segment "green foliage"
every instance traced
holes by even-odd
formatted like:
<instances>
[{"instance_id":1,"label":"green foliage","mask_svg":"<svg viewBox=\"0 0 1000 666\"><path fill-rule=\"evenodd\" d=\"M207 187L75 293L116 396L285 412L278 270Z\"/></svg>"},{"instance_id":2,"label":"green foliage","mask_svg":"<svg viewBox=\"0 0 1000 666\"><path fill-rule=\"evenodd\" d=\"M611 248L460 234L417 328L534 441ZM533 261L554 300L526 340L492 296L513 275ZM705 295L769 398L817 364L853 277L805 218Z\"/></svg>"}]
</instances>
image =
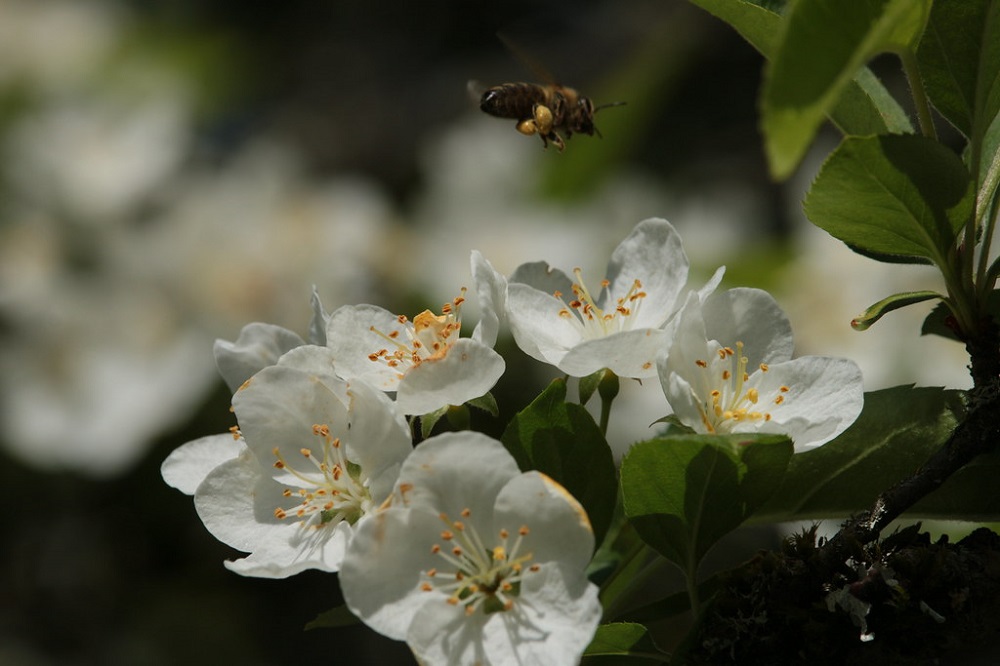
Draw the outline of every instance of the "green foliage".
<instances>
[{"instance_id":1,"label":"green foliage","mask_svg":"<svg viewBox=\"0 0 1000 666\"><path fill-rule=\"evenodd\" d=\"M667 655L658 648L650 637L647 629L643 625L634 623L612 623L599 626L593 639L584 653L584 657L611 656L625 656L637 658L655 659L661 661L666 660Z\"/></svg>"},{"instance_id":2,"label":"green foliage","mask_svg":"<svg viewBox=\"0 0 1000 666\"><path fill-rule=\"evenodd\" d=\"M792 443L787 437L770 435L738 436L683 435L650 440L634 445L621 464L622 489L625 512L645 542L684 571L692 575L705 553L723 536L743 523L778 487L792 454Z\"/></svg>"},{"instance_id":3,"label":"green foliage","mask_svg":"<svg viewBox=\"0 0 1000 666\"><path fill-rule=\"evenodd\" d=\"M578 500L587 512L595 534L596 544L600 544L610 524L617 495L617 476L611 452L605 438L589 413L580 405L566 402L566 381L558 378L527 407L515 416L508 425L501 439L522 470L538 470L560 483Z\"/></svg>"},{"instance_id":4,"label":"green foliage","mask_svg":"<svg viewBox=\"0 0 1000 666\"><path fill-rule=\"evenodd\" d=\"M754 516L754 522L771 522L845 517L869 506L879 493L912 474L936 450L945 442L957 423L962 409L959 392L936 388L900 387L866 393L864 409L856 422L836 439L818 448L793 457L781 488ZM947 515L948 508L962 504L949 493L959 493L968 502L979 502L989 486L940 490L932 495L925 506L926 516L961 518L961 513ZM975 505L967 502L963 509L967 511Z\"/></svg>"},{"instance_id":5,"label":"green foliage","mask_svg":"<svg viewBox=\"0 0 1000 666\"><path fill-rule=\"evenodd\" d=\"M864 312L852 319L851 325L855 330L862 331L868 328L889 312L913 304L935 299L945 298L936 292L930 291L910 292L898 293L885 298L868 307Z\"/></svg>"},{"instance_id":6,"label":"green foliage","mask_svg":"<svg viewBox=\"0 0 1000 666\"><path fill-rule=\"evenodd\" d=\"M884 260L912 263L932 262L943 269L949 269L950 254L958 233L972 211L972 196L969 175L960 158L935 140L917 136L883 135L871 137L848 137L827 160L808 193L805 203L806 213L815 224L861 253Z\"/></svg>"},{"instance_id":7,"label":"green foliage","mask_svg":"<svg viewBox=\"0 0 1000 666\"><path fill-rule=\"evenodd\" d=\"M899 104L867 67L861 67L843 87L840 99L836 99L830 108L823 111L846 134L862 135L888 132L905 133L913 131L911 122ZM728 23L767 59L772 60L778 50L779 38L782 33L782 16L760 5L742 0L692 0L692 3L702 8Z\"/></svg>"},{"instance_id":8,"label":"green foliage","mask_svg":"<svg viewBox=\"0 0 1000 666\"><path fill-rule=\"evenodd\" d=\"M914 48L924 29L930 9L930 0L873 0L851 3L848 9L841 0L812 0L793 4L784 22L780 42L767 69L761 104L765 147L772 173L777 178L786 178L799 163L824 118L835 106L848 85L863 65L880 52L899 52Z\"/></svg>"},{"instance_id":9,"label":"green foliage","mask_svg":"<svg viewBox=\"0 0 1000 666\"><path fill-rule=\"evenodd\" d=\"M929 97L941 114L967 137L976 142L981 141L986 129L1000 110L1000 4L986 0L966 0L962 2L939 2L932 8L926 34L920 45L917 55Z\"/></svg>"},{"instance_id":10,"label":"green foliage","mask_svg":"<svg viewBox=\"0 0 1000 666\"><path fill-rule=\"evenodd\" d=\"M333 628L349 626L360 623L359 619L351 613L347 607L342 605L323 612L318 615L304 626L304 630L310 630L324 628Z\"/></svg>"}]
</instances>

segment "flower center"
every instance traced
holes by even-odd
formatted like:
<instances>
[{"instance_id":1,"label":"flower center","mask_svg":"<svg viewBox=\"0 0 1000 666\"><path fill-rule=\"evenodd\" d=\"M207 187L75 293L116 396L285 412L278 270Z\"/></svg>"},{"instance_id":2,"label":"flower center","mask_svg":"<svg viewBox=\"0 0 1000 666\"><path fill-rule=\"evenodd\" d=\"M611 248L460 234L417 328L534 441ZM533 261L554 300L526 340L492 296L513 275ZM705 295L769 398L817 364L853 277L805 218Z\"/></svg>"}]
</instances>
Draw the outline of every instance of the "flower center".
<instances>
[{"instance_id":1,"label":"flower center","mask_svg":"<svg viewBox=\"0 0 1000 666\"><path fill-rule=\"evenodd\" d=\"M572 286L574 298L559 312L560 316L576 322L584 339L602 338L614 333L630 330L643 300L647 295L638 279L634 281L626 294L615 301L614 308L605 310L598 306L602 296L606 294L610 283L606 278L601 281L601 289L596 300L584 283L581 269L577 268L573 271L577 281ZM562 298L562 294L558 291L554 295L558 298Z\"/></svg>"},{"instance_id":2,"label":"flower center","mask_svg":"<svg viewBox=\"0 0 1000 666\"><path fill-rule=\"evenodd\" d=\"M492 546L480 536L474 526L467 522L471 515L470 509L464 509L461 514L462 519L453 521L444 513L439 516L447 527L440 534L443 544L435 544L431 551L442 559L442 567L421 572L424 579L420 587L425 591L440 591L448 594L447 603L463 606L466 615L471 615L481 609L484 614L511 610L520 592L521 581L525 573L538 571L538 564L528 565L533 556L530 552L521 553L524 538L531 532L527 526L522 526L513 534L507 529L500 529Z\"/></svg>"},{"instance_id":3,"label":"flower center","mask_svg":"<svg viewBox=\"0 0 1000 666\"><path fill-rule=\"evenodd\" d=\"M282 456L277 446L272 451L276 458L274 467L291 473L301 484L297 489L287 488L283 491L284 498L299 499L299 503L287 508L279 507L274 510L274 515L279 519L293 518L299 520L303 527L319 528L346 520L351 525L371 509L373 504L368 490L363 483L361 467L348 460L339 439L331 436L328 425L312 425L312 432L320 442L321 459L309 448L299 449L304 461L304 469L294 467Z\"/></svg>"},{"instance_id":4,"label":"flower center","mask_svg":"<svg viewBox=\"0 0 1000 666\"><path fill-rule=\"evenodd\" d=\"M697 383L701 391L692 385L703 423L709 432L730 432L737 426L744 423L757 423L771 421L772 415L768 409L785 403L789 387L783 385L772 391L773 395L761 395L760 388L764 376L769 370L768 365L762 362L752 374L747 372L748 358L743 355L743 343L738 341L735 352L731 347L719 347L715 356L708 360L699 359L695 362L701 373L701 382Z\"/></svg>"},{"instance_id":5,"label":"flower center","mask_svg":"<svg viewBox=\"0 0 1000 666\"><path fill-rule=\"evenodd\" d=\"M400 378L410 368L428 360L442 358L460 336L461 324L461 306L464 302L467 289L463 287L459 296L442 306L442 315L436 315L428 309L417 315L411 324L405 315L399 315L397 321L401 327L387 332L379 330L373 326L371 330L390 343L390 347L371 353L368 357L371 361L384 363L391 368L400 368Z\"/></svg>"}]
</instances>

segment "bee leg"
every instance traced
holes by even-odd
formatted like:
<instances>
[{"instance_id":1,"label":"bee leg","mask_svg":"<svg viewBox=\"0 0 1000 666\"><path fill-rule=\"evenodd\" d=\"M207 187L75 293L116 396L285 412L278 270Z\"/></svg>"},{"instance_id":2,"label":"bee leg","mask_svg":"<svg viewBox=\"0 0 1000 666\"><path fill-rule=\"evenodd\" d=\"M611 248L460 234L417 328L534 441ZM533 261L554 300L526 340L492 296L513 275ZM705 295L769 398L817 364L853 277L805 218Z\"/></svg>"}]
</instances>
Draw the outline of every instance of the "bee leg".
<instances>
[{"instance_id":1,"label":"bee leg","mask_svg":"<svg viewBox=\"0 0 1000 666\"><path fill-rule=\"evenodd\" d=\"M554 144L561 153L564 149L564 142L562 138L559 134L554 131L550 131L548 135L543 135L543 142L546 138Z\"/></svg>"},{"instance_id":2,"label":"bee leg","mask_svg":"<svg viewBox=\"0 0 1000 666\"><path fill-rule=\"evenodd\" d=\"M530 118L528 119L520 120L516 125L516 129L521 133L528 136L539 133L539 129L534 119Z\"/></svg>"},{"instance_id":3,"label":"bee leg","mask_svg":"<svg viewBox=\"0 0 1000 666\"><path fill-rule=\"evenodd\" d=\"M535 103L532 108L532 115L538 132L544 136L551 136L554 120L553 112L550 108L542 104Z\"/></svg>"},{"instance_id":4,"label":"bee leg","mask_svg":"<svg viewBox=\"0 0 1000 666\"><path fill-rule=\"evenodd\" d=\"M515 128L521 133L528 136L536 134L540 137L543 143L543 147L547 148L549 140L552 139L554 133L550 131L548 134L542 132L538 126L537 122L533 118L530 118L519 121ZM557 137L554 143L559 143Z\"/></svg>"}]
</instances>

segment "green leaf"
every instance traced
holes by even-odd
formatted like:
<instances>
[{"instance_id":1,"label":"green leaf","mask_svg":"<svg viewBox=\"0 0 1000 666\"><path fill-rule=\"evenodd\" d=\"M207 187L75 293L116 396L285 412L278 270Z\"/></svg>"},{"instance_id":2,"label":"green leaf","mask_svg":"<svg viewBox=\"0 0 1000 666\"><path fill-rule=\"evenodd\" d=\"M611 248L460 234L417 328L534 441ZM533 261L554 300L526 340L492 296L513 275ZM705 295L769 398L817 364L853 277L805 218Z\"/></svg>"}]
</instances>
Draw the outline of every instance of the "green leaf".
<instances>
[{"instance_id":1,"label":"green leaf","mask_svg":"<svg viewBox=\"0 0 1000 666\"><path fill-rule=\"evenodd\" d=\"M749 43L766 58L770 59L775 51L782 21L782 16L757 4L743 0L691 0L692 4L702 8L731 26Z\"/></svg>"},{"instance_id":2,"label":"green leaf","mask_svg":"<svg viewBox=\"0 0 1000 666\"><path fill-rule=\"evenodd\" d=\"M420 416L421 438L425 439L430 436L435 426L441 419L447 415L450 407L446 406L434 411Z\"/></svg>"},{"instance_id":3,"label":"green leaf","mask_svg":"<svg viewBox=\"0 0 1000 666\"><path fill-rule=\"evenodd\" d=\"M964 344L964 340L960 339L956 331L957 325L954 314L949 306L945 303L940 303L926 317L921 328L921 335L937 335ZM995 321L1000 321L1000 291L994 290L987 295L984 314L993 317Z\"/></svg>"},{"instance_id":4,"label":"green leaf","mask_svg":"<svg viewBox=\"0 0 1000 666\"><path fill-rule=\"evenodd\" d=\"M606 369L601 369L585 377L580 378L578 387L579 401L581 405L585 405L590 399L596 391Z\"/></svg>"},{"instance_id":5,"label":"green leaf","mask_svg":"<svg viewBox=\"0 0 1000 666\"><path fill-rule=\"evenodd\" d=\"M989 127L993 124L1000 109L1000 3L984 0L965 0L961 2L936 2L932 10L925 37L921 42L917 55L929 97L937 109L976 146L981 145Z\"/></svg>"},{"instance_id":6,"label":"green leaf","mask_svg":"<svg viewBox=\"0 0 1000 666\"><path fill-rule=\"evenodd\" d=\"M879 80L867 67L861 67L855 76L844 88L842 95L828 112L831 121L845 134L865 135L884 133L909 133L914 130L907 114ZM730 25L767 59L771 59L777 50L783 20L780 15L756 4L742 0L691 0L692 4L697 5Z\"/></svg>"},{"instance_id":7,"label":"green leaf","mask_svg":"<svg viewBox=\"0 0 1000 666\"><path fill-rule=\"evenodd\" d=\"M932 262L945 269L958 231L972 211L972 194L970 177L960 158L938 142L920 136L904 135L846 138L826 161L806 197L804 205L806 214L813 223L858 251L880 259L917 263Z\"/></svg>"},{"instance_id":8,"label":"green leaf","mask_svg":"<svg viewBox=\"0 0 1000 666\"><path fill-rule=\"evenodd\" d=\"M333 628L349 626L360 623L360 620L348 610L347 606L340 606L321 613L315 618L309 622L304 626L304 630L310 630L322 628Z\"/></svg>"},{"instance_id":9,"label":"green leaf","mask_svg":"<svg viewBox=\"0 0 1000 666\"><path fill-rule=\"evenodd\" d=\"M846 135L867 135L893 133L898 134L913 133L914 129L910 119L906 112L868 67L862 67L851 82L847 85L832 111L828 114L831 121Z\"/></svg>"},{"instance_id":10,"label":"green leaf","mask_svg":"<svg viewBox=\"0 0 1000 666\"><path fill-rule=\"evenodd\" d=\"M967 137L971 137L976 105L976 96L978 73L985 29L988 25L985 20L990 0L964 0L960 2L937 2L932 8L926 30L917 52L918 61L928 95L937 110L953 125Z\"/></svg>"},{"instance_id":11,"label":"green leaf","mask_svg":"<svg viewBox=\"0 0 1000 666\"><path fill-rule=\"evenodd\" d=\"M820 447L793 457L781 488L754 516L754 522L822 519L843 517L870 506L879 493L912 474L946 440L957 423L956 415L961 409L960 393L937 388L917 388L901 386L865 394L864 408L857 421L836 439Z\"/></svg>"},{"instance_id":12,"label":"green leaf","mask_svg":"<svg viewBox=\"0 0 1000 666\"><path fill-rule=\"evenodd\" d=\"M621 463L622 490L625 512L645 542L686 572L693 572L703 556L717 540L744 522L778 487L792 453L792 442L786 437L773 435L737 436L682 435L651 440L634 445Z\"/></svg>"},{"instance_id":13,"label":"green leaf","mask_svg":"<svg viewBox=\"0 0 1000 666\"><path fill-rule=\"evenodd\" d=\"M642 657L662 660L666 660L668 655L660 650L652 640L645 626L634 623L610 623L599 626L592 641L583 653L583 657L608 656L623 656Z\"/></svg>"},{"instance_id":14,"label":"green leaf","mask_svg":"<svg viewBox=\"0 0 1000 666\"><path fill-rule=\"evenodd\" d=\"M864 64L881 52L897 52L914 47L922 34L930 9L931 0L868 0L845 5L842 0L811 0L793 4L785 20L777 49L765 72L765 81L762 96L762 127L765 137L765 147L772 174L779 179L787 178L799 163L824 118L840 100L843 92Z\"/></svg>"},{"instance_id":15,"label":"green leaf","mask_svg":"<svg viewBox=\"0 0 1000 666\"><path fill-rule=\"evenodd\" d=\"M1000 115L997 115L985 134L981 146L981 156L979 170L979 185L976 199L977 225L981 225L985 216L990 211L990 204L996 195L1000 178Z\"/></svg>"},{"instance_id":16,"label":"green leaf","mask_svg":"<svg viewBox=\"0 0 1000 666\"><path fill-rule=\"evenodd\" d=\"M944 299L941 294L931 291L919 291L898 293L885 298L868 307L864 312L860 314L851 321L851 325L855 330L862 331L866 330L888 312L918 303L933 299Z\"/></svg>"},{"instance_id":17,"label":"green leaf","mask_svg":"<svg viewBox=\"0 0 1000 666\"><path fill-rule=\"evenodd\" d=\"M565 487L581 504L587 512L595 535L595 546L600 544L610 523L617 496L617 476L611 450L599 428L585 408L578 404L566 402L566 381L558 378L534 401L512 419L500 439L518 463L520 469L541 471Z\"/></svg>"},{"instance_id":18,"label":"green leaf","mask_svg":"<svg viewBox=\"0 0 1000 666\"><path fill-rule=\"evenodd\" d=\"M688 591L679 591L657 600L629 610L621 614L620 619L633 622L653 622L671 617L690 610L690 599ZM700 599L708 599L719 589L719 572L698 583L698 595Z\"/></svg>"},{"instance_id":19,"label":"green leaf","mask_svg":"<svg viewBox=\"0 0 1000 666\"><path fill-rule=\"evenodd\" d=\"M499 416L499 409L493 394L488 392L482 396L468 401L464 404L485 411L495 418Z\"/></svg>"}]
</instances>

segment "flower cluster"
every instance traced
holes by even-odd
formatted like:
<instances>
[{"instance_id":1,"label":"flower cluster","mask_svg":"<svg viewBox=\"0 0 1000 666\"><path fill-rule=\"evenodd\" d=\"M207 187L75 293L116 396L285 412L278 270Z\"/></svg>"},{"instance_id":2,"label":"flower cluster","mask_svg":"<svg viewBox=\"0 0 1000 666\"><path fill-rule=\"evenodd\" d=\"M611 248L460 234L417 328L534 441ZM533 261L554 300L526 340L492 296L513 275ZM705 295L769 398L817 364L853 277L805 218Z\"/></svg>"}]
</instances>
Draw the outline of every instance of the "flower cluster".
<instances>
[{"instance_id":1,"label":"flower cluster","mask_svg":"<svg viewBox=\"0 0 1000 666\"><path fill-rule=\"evenodd\" d=\"M560 483L539 471L522 470L502 443L475 432L442 433L413 446L408 420L486 395L505 371L504 360L492 349L504 321L524 353L579 378L600 370L639 380L658 376L675 421L698 433L783 433L802 451L832 440L857 418L862 400L860 371L849 360L792 356L791 325L767 293L749 288L717 292L723 269L698 290L687 285L688 261L675 228L662 219L643 220L614 251L603 278L588 285L580 268L568 275L543 263L523 264L508 279L475 251L471 258L474 288L483 317L469 338L461 336L465 289L438 314L425 310L411 319L372 305L347 305L327 314L315 293L308 341L281 327L251 323L234 342L216 343L217 367L234 392L233 409L238 423L231 433L198 439L175 450L161 466L165 481L193 497L199 517L216 538L249 555L225 565L244 576L285 577L309 568L338 573L348 609L381 634L407 642L420 663L576 663L593 636L602 613L596 586L586 578L596 539L586 510Z\"/></svg>"}]
</instances>

